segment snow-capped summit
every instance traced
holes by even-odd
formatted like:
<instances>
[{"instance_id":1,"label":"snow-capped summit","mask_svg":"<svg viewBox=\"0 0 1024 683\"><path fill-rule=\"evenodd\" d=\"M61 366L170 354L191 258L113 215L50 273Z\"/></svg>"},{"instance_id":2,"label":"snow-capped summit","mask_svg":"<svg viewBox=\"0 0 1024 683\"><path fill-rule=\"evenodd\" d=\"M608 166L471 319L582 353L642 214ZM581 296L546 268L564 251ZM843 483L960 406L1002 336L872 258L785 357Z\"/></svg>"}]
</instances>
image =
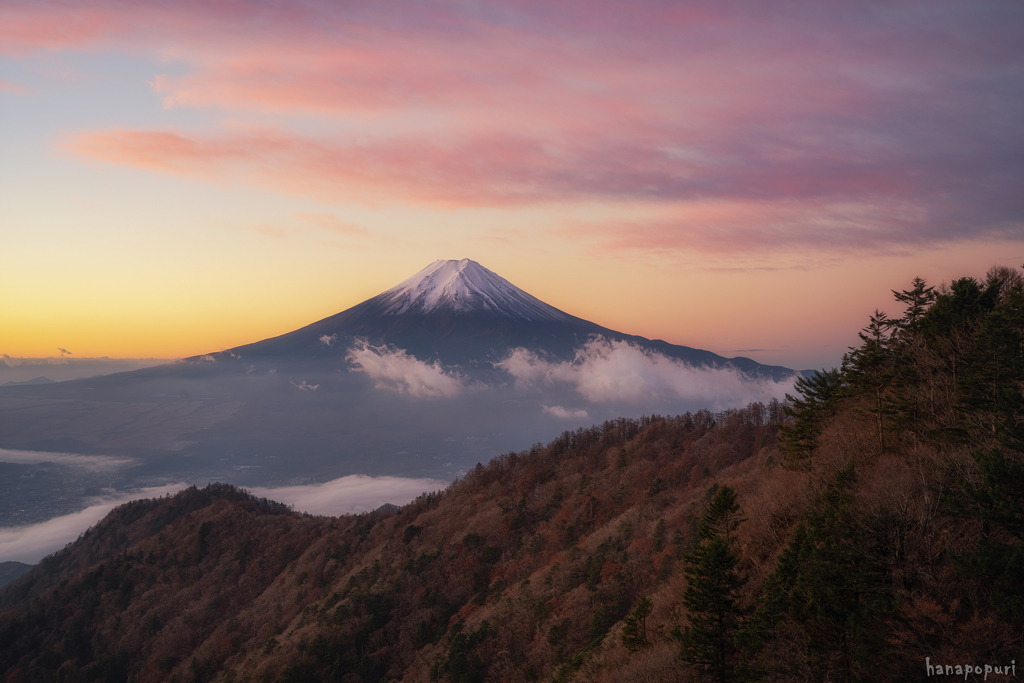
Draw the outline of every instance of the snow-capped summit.
<instances>
[{"instance_id":1,"label":"snow-capped summit","mask_svg":"<svg viewBox=\"0 0 1024 683\"><path fill-rule=\"evenodd\" d=\"M471 259L457 260L438 260L398 285L379 295L377 299L383 313L389 315L412 313L426 314L445 310L456 313L468 313L485 312L535 322L571 320L570 316L532 296Z\"/></svg>"},{"instance_id":2,"label":"snow-capped summit","mask_svg":"<svg viewBox=\"0 0 1024 683\"><path fill-rule=\"evenodd\" d=\"M244 369L256 363L345 363L354 345L396 349L426 363L440 362L444 366L458 366L468 373L498 373L495 364L521 348L551 360L572 361L588 340L598 337L611 341L622 341L693 366L733 367L751 376L779 379L793 375L790 369L760 365L748 358L726 358L711 352L626 334L568 314L525 292L473 260L438 260L398 285L345 310L291 332L240 347L191 359L197 361L213 358L224 363L189 364L190 368L210 366L216 369L237 363Z\"/></svg>"}]
</instances>

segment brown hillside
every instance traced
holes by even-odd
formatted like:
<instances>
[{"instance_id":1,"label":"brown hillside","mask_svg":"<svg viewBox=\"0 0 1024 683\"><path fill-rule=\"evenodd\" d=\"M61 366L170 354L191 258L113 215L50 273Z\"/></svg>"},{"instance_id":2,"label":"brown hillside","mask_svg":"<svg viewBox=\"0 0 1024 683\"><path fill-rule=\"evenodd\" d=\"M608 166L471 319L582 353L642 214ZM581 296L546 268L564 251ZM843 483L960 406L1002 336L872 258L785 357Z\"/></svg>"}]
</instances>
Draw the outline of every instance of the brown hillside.
<instances>
[{"instance_id":1,"label":"brown hillside","mask_svg":"<svg viewBox=\"0 0 1024 683\"><path fill-rule=\"evenodd\" d=\"M272 680L287 676L338 678L331 673L350 668L365 680L454 677L465 647L472 642L471 675L499 669L511 681L550 676L560 666L579 668L579 652L594 652L641 594L670 593L678 578L678 558L711 477L748 478L772 453L781 407L754 405L745 410L614 422L567 434L547 446L494 459L442 492L426 494L393 516L364 515L329 519L296 514L219 484L156 501L139 501L118 508L75 544L50 558L8 590L0 626L6 670L30 680L166 679L199 679ZM656 613L662 631L671 610L667 599ZM651 539L659 519L665 521L659 540Z\"/></svg>"}]
</instances>

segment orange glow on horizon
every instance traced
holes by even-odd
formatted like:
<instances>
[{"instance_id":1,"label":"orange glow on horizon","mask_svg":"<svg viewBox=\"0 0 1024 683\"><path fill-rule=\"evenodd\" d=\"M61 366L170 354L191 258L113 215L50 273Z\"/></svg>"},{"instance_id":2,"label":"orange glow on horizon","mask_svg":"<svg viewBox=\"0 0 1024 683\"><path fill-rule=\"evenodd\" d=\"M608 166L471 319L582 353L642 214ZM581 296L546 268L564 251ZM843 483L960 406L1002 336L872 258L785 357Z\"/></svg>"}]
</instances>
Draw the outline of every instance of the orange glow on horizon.
<instances>
[{"instance_id":1,"label":"orange glow on horizon","mask_svg":"<svg viewBox=\"0 0 1024 683\"><path fill-rule=\"evenodd\" d=\"M922 4L895 3L865 14L840 4L808 12L799 2L766 15L714 3L514 3L467 5L290 3L90 2L12 0L4 5L0 42L3 157L0 161L0 353L36 358L66 347L78 356L177 357L207 353L282 334L343 310L396 284L437 258L472 258L544 301L611 329L792 368L836 364L872 310L892 305L890 293L918 275L936 282L1024 262L1019 146L1020 92L1005 86L1005 74L1020 71L1019 24L980 4L944 14Z\"/></svg>"}]
</instances>

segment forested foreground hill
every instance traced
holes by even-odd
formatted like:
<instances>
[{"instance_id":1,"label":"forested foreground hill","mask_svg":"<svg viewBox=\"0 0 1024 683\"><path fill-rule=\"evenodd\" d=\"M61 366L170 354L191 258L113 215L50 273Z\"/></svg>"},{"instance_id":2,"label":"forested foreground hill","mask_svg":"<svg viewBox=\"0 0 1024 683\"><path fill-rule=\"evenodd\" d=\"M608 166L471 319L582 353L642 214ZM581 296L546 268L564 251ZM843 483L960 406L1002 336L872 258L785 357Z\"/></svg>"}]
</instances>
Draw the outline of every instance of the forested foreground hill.
<instances>
[{"instance_id":1,"label":"forested foreground hill","mask_svg":"<svg viewBox=\"0 0 1024 683\"><path fill-rule=\"evenodd\" d=\"M1019 271L1005 268L937 290L918 280L896 295L906 311L898 320L875 314L840 368L800 381L790 406L752 404L743 410L608 422L481 465L444 491L426 494L398 511L337 518L310 517L222 484L120 507L79 540L7 587L0 606L0 665L8 681L455 681L914 680L927 677L926 664L978 669L994 680L1011 680L1004 666L1020 662L1024 619L1024 287Z\"/></svg>"}]
</instances>

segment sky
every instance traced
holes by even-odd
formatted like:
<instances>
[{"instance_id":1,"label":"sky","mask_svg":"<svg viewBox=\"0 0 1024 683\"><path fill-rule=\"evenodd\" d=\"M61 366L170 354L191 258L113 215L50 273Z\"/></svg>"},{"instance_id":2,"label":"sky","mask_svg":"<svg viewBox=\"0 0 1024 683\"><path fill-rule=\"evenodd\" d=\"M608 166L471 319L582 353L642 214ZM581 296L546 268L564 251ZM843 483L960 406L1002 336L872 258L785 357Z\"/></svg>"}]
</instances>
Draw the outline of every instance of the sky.
<instances>
[{"instance_id":1,"label":"sky","mask_svg":"<svg viewBox=\"0 0 1024 683\"><path fill-rule=\"evenodd\" d=\"M876 307L898 315L891 293L919 275L934 284L1024 262L1024 10L1019 1L839 2L390 2L6 2L0 9L0 349L11 358L174 358L208 353L284 333L357 304L405 279L436 259L472 258L550 305L613 329L797 369L834 366Z\"/></svg>"}]
</instances>

